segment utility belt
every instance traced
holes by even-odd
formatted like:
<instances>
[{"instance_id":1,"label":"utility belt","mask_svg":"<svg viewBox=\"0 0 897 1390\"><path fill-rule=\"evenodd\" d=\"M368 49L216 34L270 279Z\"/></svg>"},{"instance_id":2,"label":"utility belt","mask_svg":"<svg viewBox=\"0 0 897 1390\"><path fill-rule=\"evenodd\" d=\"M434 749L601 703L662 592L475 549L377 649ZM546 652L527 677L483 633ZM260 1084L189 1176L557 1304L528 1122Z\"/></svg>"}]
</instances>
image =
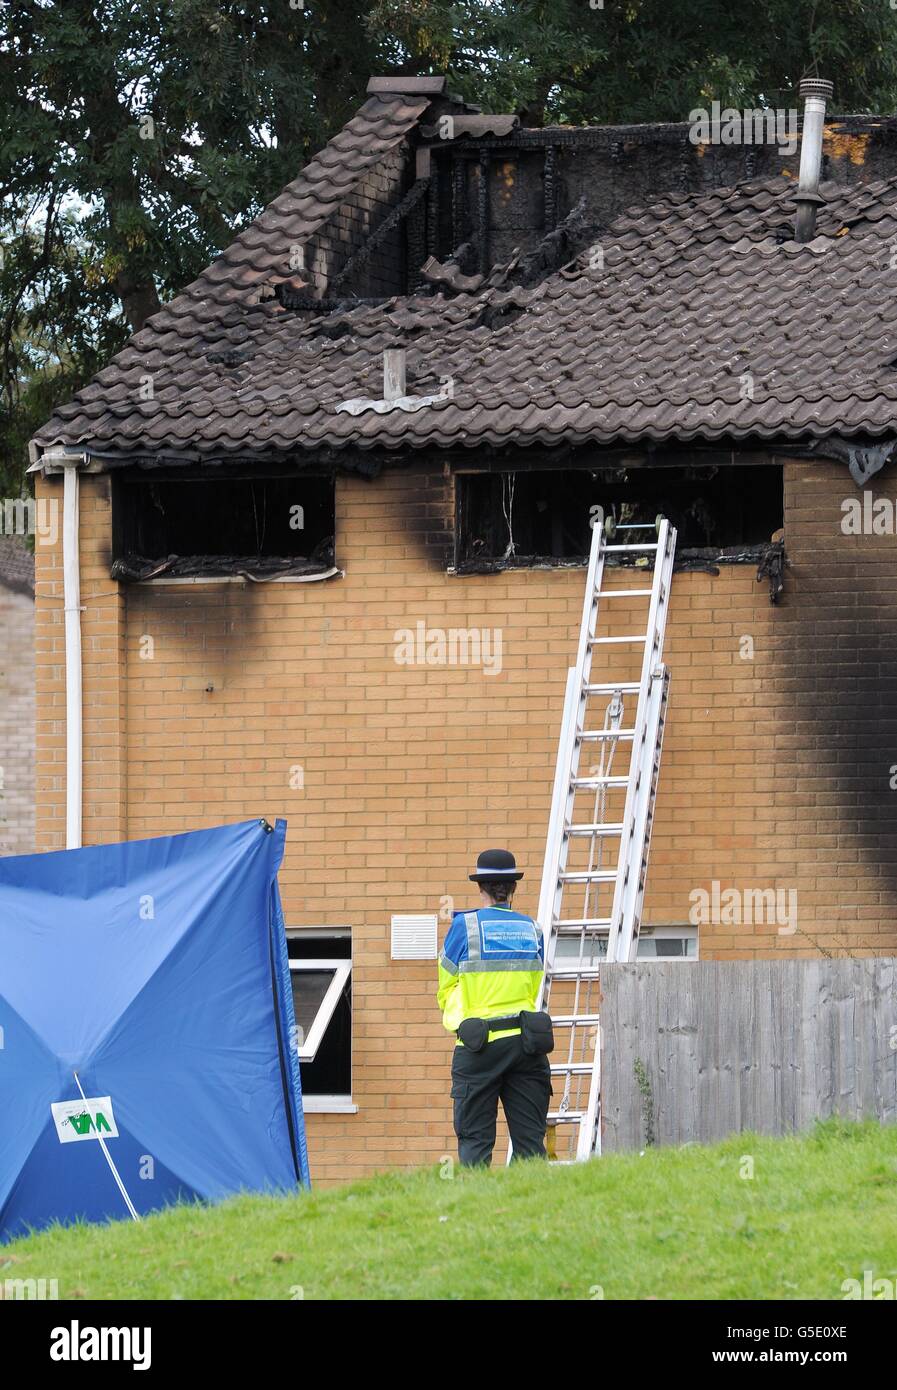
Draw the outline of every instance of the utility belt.
<instances>
[{"instance_id":1,"label":"utility belt","mask_svg":"<svg viewBox=\"0 0 897 1390\"><path fill-rule=\"evenodd\" d=\"M514 1015L486 1019L475 1017L465 1019L457 1030L457 1035L464 1046L475 1052L481 1051L486 1045L490 1033L520 1028L523 1050L527 1055L546 1055L554 1049L554 1038L551 1018L546 1011L522 1011Z\"/></svg>"}]
</instances>

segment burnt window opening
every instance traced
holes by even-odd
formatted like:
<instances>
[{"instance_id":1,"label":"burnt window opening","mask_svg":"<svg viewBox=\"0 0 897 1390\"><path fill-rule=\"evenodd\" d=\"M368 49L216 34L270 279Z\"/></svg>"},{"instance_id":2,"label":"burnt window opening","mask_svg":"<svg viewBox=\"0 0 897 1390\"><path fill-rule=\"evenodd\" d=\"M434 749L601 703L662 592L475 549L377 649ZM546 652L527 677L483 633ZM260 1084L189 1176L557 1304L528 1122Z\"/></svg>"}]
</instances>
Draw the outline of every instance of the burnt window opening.
<instances>
[{"instance_id":1,"label":"burnt window opening","mask_svg":"<svg viewBox=\"0 0 897 1390\"><path fill-rule=\"evenodd\" d=\"M288 476L118 477L113 482L113 578L127 580L188 576L224 577L244 574L256 578L314 575L334 568L335 506L335 478L302 474Z\"/></svg>"},{"instance_id":2,"label":"burnt window opening","mask_svg":"<svg viewBox=\"0 0 897 1390\"><path fill-rule=\"evenodd\" d=\"M781 465L757 465L509 472L457 473L456 478L456 567L460 573L486 569L585 563L589 553L593 519L612 516L617 523L652 523L662 514L678 529L677 560L757 563L783 524L783 471Z\"/></svg>"}]
</instances>

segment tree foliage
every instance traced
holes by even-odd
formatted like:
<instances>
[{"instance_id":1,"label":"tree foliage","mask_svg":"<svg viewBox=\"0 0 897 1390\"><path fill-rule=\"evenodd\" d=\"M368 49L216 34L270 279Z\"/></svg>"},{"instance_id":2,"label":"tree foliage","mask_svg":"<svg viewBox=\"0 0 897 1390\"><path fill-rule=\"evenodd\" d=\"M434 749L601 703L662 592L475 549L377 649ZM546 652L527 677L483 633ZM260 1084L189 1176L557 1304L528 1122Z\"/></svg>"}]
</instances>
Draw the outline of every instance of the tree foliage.
<instances>
[{"instance_id":1,"label":"tree foliage","mask_svg":"<svg viewBox=\"0 0 897 1390\"><path fill-rule=\"evenodd\" d=\"M0 485L5 496L21 487L25 441L51 410L94 373L162 301L182 289L357 108L371 72L448 72L452 89L494 111L522 110L527 121L578 123L680 120L715 98L728 105L794 105L800 76L816 70L834 80L839 110L890 111L897 96L897 13L883 0L767 0L742 7L688 0L577 0L104 0L4 0L0 61Z\"/></svg>"},{"instance_id":2,"label":"tree foliage","mask_svg":"<svg viewBox=\"0 0 897 1390\"><path fill-rule=\"evenodd\" d=\"M835 81L835 103L840 112L891 111L897 98L897 10L868 0L768 0L738 5L702 0L560 0L374 0L369 21L378 30L393 32L397 61L438 60L468 98L505 111L522 104L557 123L615 123L686 120L690 110L715 99L737 108L762 104L795 106L800 78L817 73Z\"/></svg>"}]
</instances>

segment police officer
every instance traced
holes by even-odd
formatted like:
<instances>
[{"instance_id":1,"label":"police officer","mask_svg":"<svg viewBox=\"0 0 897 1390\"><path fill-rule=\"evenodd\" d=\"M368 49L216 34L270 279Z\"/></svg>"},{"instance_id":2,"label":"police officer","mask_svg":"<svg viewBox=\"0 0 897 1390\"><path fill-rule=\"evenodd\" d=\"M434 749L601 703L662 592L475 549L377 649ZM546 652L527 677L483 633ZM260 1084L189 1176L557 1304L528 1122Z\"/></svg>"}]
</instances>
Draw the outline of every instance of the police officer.
<instances>
[{"instance_id":1,"label":"police officer","mask_svg":"<svg viewBox=\"0 0 897 1390\"><path fill-rule=\"evenodd\" d=\"M480 886L482 907L455 915L439 960L438 1000L445 1028L458 1034L452 1062L452 1097L460 1163L490 1166L496 1136L497 1108L500 1099L510 1131L514 1158L545 1157L544 1136L552 1087L548 1055L553 1045L549 1015L535 1011L545 964L542 934L533 919L511 909L515 884L523 877L511 852L500 849L481 852L470 880Z\"/></svg>"}]
</instances>

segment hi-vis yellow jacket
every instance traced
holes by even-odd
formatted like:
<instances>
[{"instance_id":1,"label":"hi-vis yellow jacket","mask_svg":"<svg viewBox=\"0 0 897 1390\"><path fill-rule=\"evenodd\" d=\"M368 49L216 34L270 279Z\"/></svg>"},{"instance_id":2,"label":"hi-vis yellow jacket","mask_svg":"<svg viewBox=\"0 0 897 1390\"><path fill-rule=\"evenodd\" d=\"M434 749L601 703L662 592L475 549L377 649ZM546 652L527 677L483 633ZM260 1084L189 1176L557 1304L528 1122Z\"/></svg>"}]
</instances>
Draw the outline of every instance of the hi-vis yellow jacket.
<instances>
[{"instance_id":1,"label":"hi-vis yellow jacket","mask_svg":"<svg viewBox=\"0 0 897 1390\"><path fill-rule=\"evenodd\" d=\"M445 1028L453 1033L466 1017L490 1018L536 1010L544 967L544 950L541 930L532 919L503 904L455 915L438 962L439 989L437 997ZM517 1028L490 1033L488 1041L520 1032Z\"/></svg>"}]
</instances>

